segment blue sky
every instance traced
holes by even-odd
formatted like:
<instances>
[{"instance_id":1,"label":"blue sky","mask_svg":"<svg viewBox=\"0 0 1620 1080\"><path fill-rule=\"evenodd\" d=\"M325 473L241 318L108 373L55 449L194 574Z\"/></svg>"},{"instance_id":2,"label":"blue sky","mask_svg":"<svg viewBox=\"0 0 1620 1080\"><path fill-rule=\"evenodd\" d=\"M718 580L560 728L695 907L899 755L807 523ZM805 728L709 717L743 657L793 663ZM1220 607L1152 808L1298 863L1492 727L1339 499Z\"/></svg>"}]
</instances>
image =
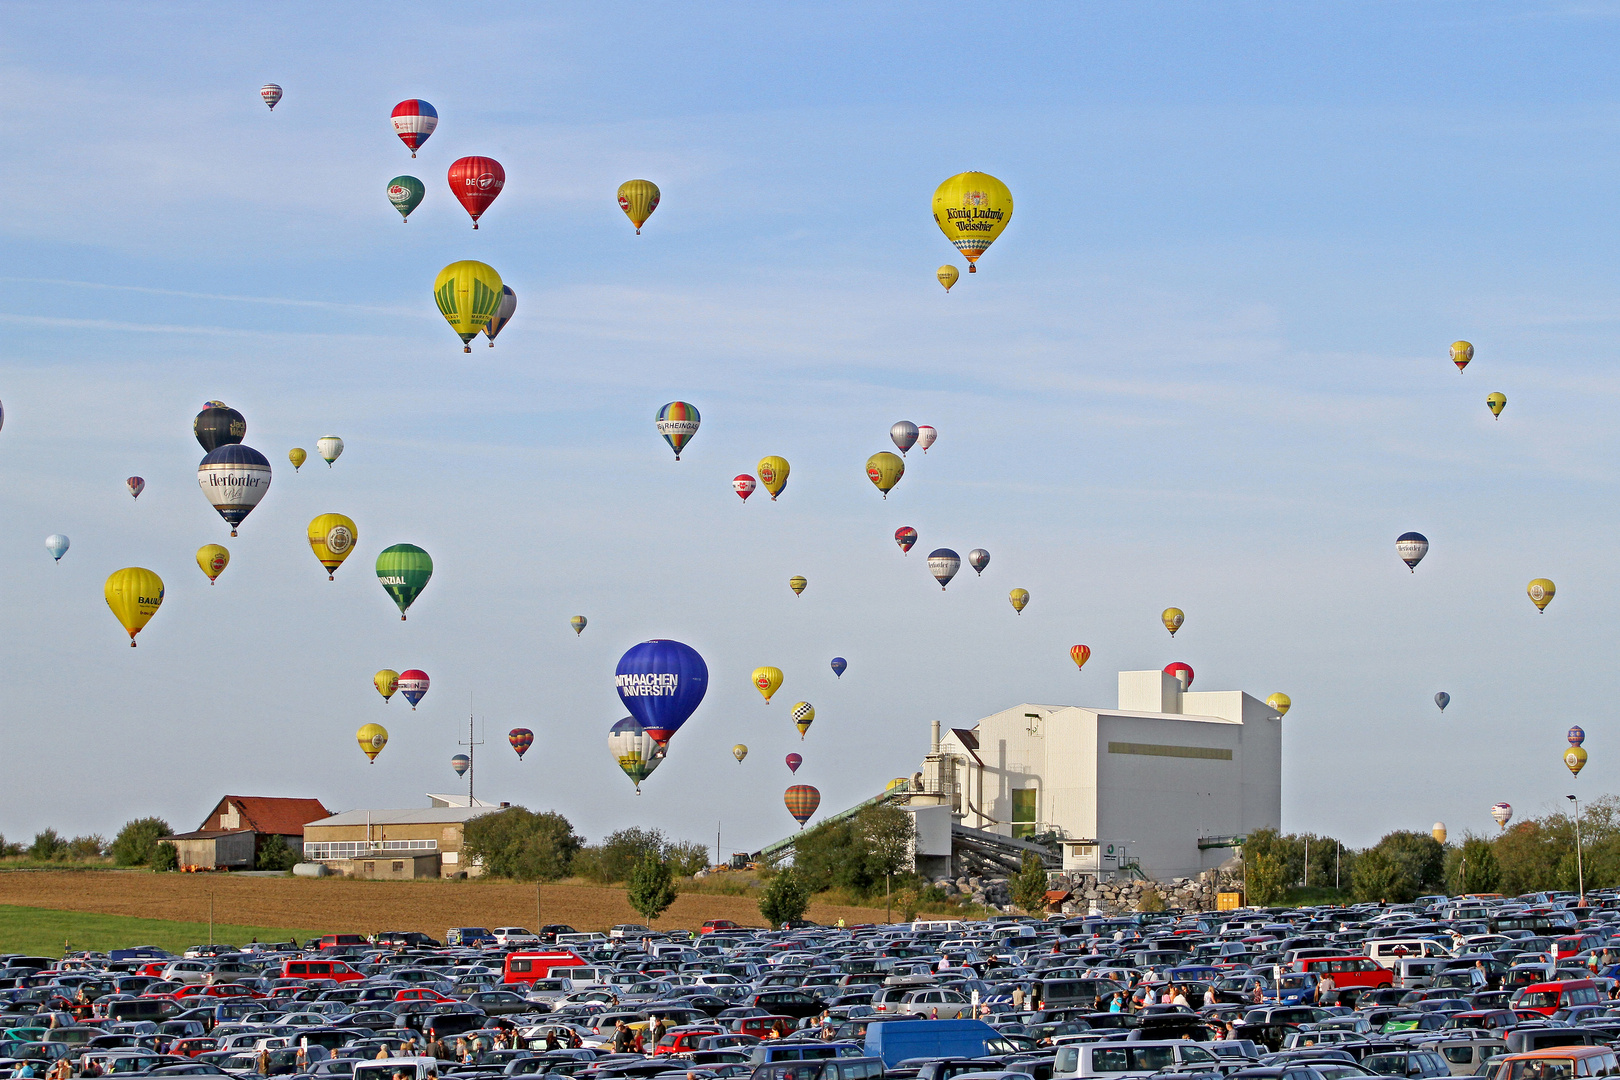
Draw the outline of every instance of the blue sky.
<instances>
[{"instance_id":1,"label":"blue sky","mask_svg":"<svg viewBox=\"0 0 1620 1080\"><path fill-rule=\"evenodd\" d=\"M333 808L406 805L456 785L448 766L471 706L487 725L479 795L562 811L591 839L633 823L742 851L790 830L780 791L796 778L841 808L916 768L933 718L957 727L1020 701L1112 706L1115 671L1192 663L1199 688L1287 692L1284 825L1366 844L1395 827L1486 831L1498 799L1532 815L1611 789L1615 497L1617 84L1620 8L1613 4L1105 5L814 5L63 5L12 3L0 13L1 242L0 486L0 703L12 766L0 833L105 832L148 812L192 828L221 793L317 795ZM713 689L639 799L604 750L618 655L654 635L688 641L708 658ZM236 541L197 490L190 417L211 397L239 408L277 473ZM967 168L993 172L1014 191L1016 214L975 275L945 296L932 275L953 253L928 216L933 187ZM491 262L520 298L498 347L464 355L430 300L436 270L462 257ZM132 651L100 596L106 574L128 564L160 572L168 599ZM884 503L861 471L898 418L936 425L941 438ZM370 570L377 550L400 541L432 551L435 579L402 624ZM500 159L508 184L476 233L444 185L447 164L466 153ZM329 584L302 538L308 518L331 509L358 521L359 551ZM389 110L408 96L432 101L442 122L415 162L391 132ZM657 406L676 397L698 405L705 423L678 465L652 427ZM774 452L794 466L782 500L736 500L728 480ZM921 558L934 546L990 549L991 568L938 591ZM615 206L614 189L632 176L655 180L664 202L638 238ZM434 687L416 713L370 688L380 667L427 669ZM348 444L336 468L285 466L286 451L330 433ZM428 198L403 226L383 190L401 172L424 179ZM1570 723L1585 725L1592 762L1573 785L1559 758ZM234 561L212 588L191 558L203 543L226 542ZM1416 576L1395 558L1394 537L1415 528L1434 545ZM388 725L391 745L368 767L351 734L368 720ZM760 663L788 673L769 707L747 682ZM1545 616L1523 593L1537 575L1560 587ZM803 744L786 714L801 699L819 712ZM1446 360L1456 337L1479 348L1464 375ZM520 724L537 735L523 763L503 743ZM1157 619L1173 603L1189 617L1173 642ZM54 531L74 542L58 566L41 544ZM922 533L909 558L891 540L902 524ZM273 115L257 99L267 80L287 91ZM1083 674L1067 658L1077 641L1095 650ZM1013 586L1033 594L1022 617L1005 600ZM1500 423L1484 407L1496 389L1510 398Z\"/></svg>"}]
</instances>

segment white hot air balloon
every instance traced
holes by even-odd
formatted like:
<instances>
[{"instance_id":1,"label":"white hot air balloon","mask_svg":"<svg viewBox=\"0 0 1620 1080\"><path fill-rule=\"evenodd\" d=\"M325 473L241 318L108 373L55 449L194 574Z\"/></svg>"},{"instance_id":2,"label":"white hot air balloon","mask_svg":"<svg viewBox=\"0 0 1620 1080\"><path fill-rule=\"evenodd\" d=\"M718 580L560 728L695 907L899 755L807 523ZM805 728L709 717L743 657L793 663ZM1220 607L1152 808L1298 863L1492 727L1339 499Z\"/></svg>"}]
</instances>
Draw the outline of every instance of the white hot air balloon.
<instances>
[{"instance_id":1,"label":"white hot air balloon","mask_svg":"<svg viewBox=\"0 0 1620 1080\"><path fill-rule=\"evenodd\" d=\"M957 552L948 548L939 548L930 553L927 560L929 572L941 583L942 592L961 567L961 559Z\"/></svg>"},{"instance_id":2,"label":"white hot air balloon","mask_svg":"<svg viewBox=\"0 0 1620 1080\"><path fill-rule=\"evenodd\" d=\"M334 436L325 436L316 440L317 451L328 464L330 469L332 464L343 453L344 445L342 438Z\"/></svg>"},{"instance_id":3,"label":"white hot air balloon","mask_svg":"<svg viewBox=\"0 0 1620 1080\"><path fill-rule=\"evenodd\" d=\"M926 425L921 425L917 427L918 432L917 445L926 453L929 447L936 441L938 433L934 427Z\"/></svg>"},{"instance_id":4,"label":"white hot air balloon","mask_svg":"<svg viewBox=\"0 0 1620 1080\"><path fill-rule=\"evenodd\" d=\"M1513 808L1508 802L1498 802L1491 807L1490 816L1504 829L1513 816Z\"/></svg>"},{"instance_id":5,"label":"white hot air balloon","mask_svg":"<svg viewBox=\"0 0 1620 1080\"><path fill-rule=\"evenodd\" d=\"M59 562L70 546L69 538L61 534L52 534L46 538L45 545L54 560Z\"/></svg>"}]
</instances>

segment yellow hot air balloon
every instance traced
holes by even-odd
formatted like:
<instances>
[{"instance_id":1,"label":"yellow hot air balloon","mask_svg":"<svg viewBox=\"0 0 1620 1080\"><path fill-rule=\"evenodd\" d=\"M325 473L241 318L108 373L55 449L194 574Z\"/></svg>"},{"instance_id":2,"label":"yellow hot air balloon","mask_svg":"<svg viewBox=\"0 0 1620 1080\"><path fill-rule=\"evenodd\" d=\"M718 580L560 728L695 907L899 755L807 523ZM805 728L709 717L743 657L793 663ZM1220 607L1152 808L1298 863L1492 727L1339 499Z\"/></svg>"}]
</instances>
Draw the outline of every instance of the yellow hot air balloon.
<instances>
[{"instance_id":1,"label":"yellow hot air balloon","mask_svg":"<svg viewBox=\"0 0 1620 1080\"><path fill-rule=\"evenodd\" d=\"M802 701L794 705L790 713L791 718L800 732L802 742L815 718L815 709L810 703Z\"/></svg>"},{"instance_id":2,"label":"yellow hot air balloon","mask_svg":"<svg viewBox=\"0 0 1620 1080\"><path fill-rule=\"evenodd\" d=\"M353 551L357 540L357 530L354 522L345 515L334 513L324 513L312 519L307 528L307 539L316 556L329 573L329 580L333 580L335 571Z\"/></svg>"},{"instance_id":3,"label":"yellow hot air balloon","mask_svg":"<svg viewBox=\"0 0 1620 1080\"><path fill-rule=\"evenodd\" d=\"M933 215L937 225L969 263L969 273L976 273L976 261L1001 234L1013 213L1013 199L1007 187L995 177L979 172L965 172L947 179L937 188L932 201Z\"/></svg>"},{"instance_id":4,"label":"yellow hot air balloon","mask_svg":"<svg viewBox=\"0 0 1620 1080\"><path fill-rule=\"evenodd\" d=\"M656 209L659 204L661 196L660 190L653 182L641 179L627 181L619 186L617 193L618 205L633 224L638 235L643 224Z\"/></svg>"},{"instance_id":5,"label":"yellow hot air balloon","mask_svg":"<svg viewBox=\"0 0 1620 1080\"><path fill-rule=\"evenodd\" d=\"M1161 617L1164 625L1173 638L1177 631L1183 624L1185 620L1184 612L1180 608L1171 607L1164 610Z\"/></svg>"},{"instance_id":6,"label":"yellow hot air balloon","mask_svg":"<svg viewBox=\"0 0 1620 1080\"><path fill-rule=\"evenodd\" d=\"M1486 397L1487 404L1494 417L1499 418L1507 402L1506 396L1499 392L1493 392Z\"/></svg>"},{"instance_id":7,"label":"yellow hot air balloon","mask_svg":"<svg viewBox=\"0 0 1620 1080\"><path fill-rule=\"evenodd\" d=\"M1432 827L1431 834L1436 841L1443 845L1446 841L1448 833L1446 827L1443 822L1435 822Z\"/></svg>"},{"instance_id":8,"label":"yellow hot air balloon","mask_svg":"<svg viewBox=\"0 0 1620 1080\"><path fill-rule=\"evenodd\" d=\"M783 674L780 669L768 666L763 666L755 669L752 675L752 682L769 704L771 698L783 682Z\"/></svg>"},{"instance_id":9,"label":"yellow hot air balloon","mask_svg":"<svg viewBox=\"0 0 1620 1080\"><path fill-rule=\"evenodd\" d=\"M294 447L288 454L289 460L295 467L295 471L299 470L301 466L307 459L307 452L302 448Z\"/></svg>"},{"instance_id":10,"label":"yellow hot air balloon","mask_svg":"<svg viewBox=\"0 0 1620 1080\"><path fill-rule=\"evenodd\" d=\"M217 544L208 544L199 548L196 554L196 561L212 585L228 564L230 556L227 548Z\"/></svg>"},{"instance_id":11,"label":"yellow hot air balloon","mask_svg":"<svg viewBox=\"0 0 1620 1080\"><path fill-rule=\"evenodd\" d=\"M779 456L768 456L759 461L756 467L759 484L764 484L773 502L785 487L790 470L789 462Z\"/></svg>"},{"instance_id":12,"label":"yellow hot air balloon","mask_svg":"<svg viewBox=\"0 0 1620 1080\"><path fill-rule=\"evenodd\" d=\"M903 476L905 467L901 457L891 452L884 451L871 456L866 463L866 472L870 480L883 494L884 500Z\"/></svg>"},{"instance_id":13,"label":"yellow hot air balloon","mask_svg":"<svg viewBox=\"0 0 1620 1080\"><path fill-rule=\"evenodd\" d=\"M374 684L379 693L383 696L386 703L397 692L399 680L399 673L391 669L381 669L374 675Z\"/></svg>"},{"instance_id":14,"label":"yellow hot air balloon","mask_svg":"<svg viewBox=\"0 0 1620 1080\"><path fill-rule=\"evenodd\" d=\"M1273 694L1266 699L1266 703L1274 709L1280 716L1286 715L1291 707L1291 699L1285 694L1279 692Z\"/></svg>"},{"instance_id":15,"label":"yellow hot air balloon","mask_svg":"<svg viewBox=\"0 0 1620 1080\"><path fill-rule=\"evenodd\" d=\"M1466 341L1459 340L1453 343L1450 348L1452 361L1457 367L1460 373L1474 357L1474 346Z\"/></svg>"},{"instance_id":16,"label":"yellow hot air balloon","mask_svg":"<svg viewBox=\"0 0 1620 1080\"><path fill-rule=\"evenodd\" d=\"M471 352L469 341L488 326L499 307L503 296L503 283L498 273L484 262L464 260L446 266L438 275L434 284L434 297L440 311L464 343L464 352Z\"/></svg>"},{"instance_id":17,"label":"yellow hot air balloon","mask_svg":"<svg viewBox=\"0 0 1620 1080\"><path fill-rule=\"evenodd\" d=\"M157 574L145 568L129 567L114 572L104 583L104 596L112 612L129 634L131 648L136 646L135 638L161 606L164 596L164 584Z\"/></svg>"},{"instance_id":18,"label":"yellow hot air balloon","mask_svg":"<svg viewBox=\"0 0 1620 1080\"><path fill-rule=\"evenodd\" d=\"M748 747L744 744L740 744L733 745L732 753L736 760L740 763L744 760L748 753Z\"/></svg>"},{"instance_id":19,"label":"yellow hot air balloon","mask_svg":"<svg viewBox=\"0 0 1620 1080\"><path fill-rule=\"evenodd\" d=\"M936 274L937 279L948 293L952 287L959 279L960 274L957 268L951 264L946 264L939 267Z\"/></svg>"},{"instance_id":20,"label":"yellow hot air balloon","mask_svg":"<svg viewBox=\"0 0 1620 1080\"><path fill-rule=\"evenodd\" d=\"M1021 613L1029 600L1029 592L1021 588L1015 588L1009 592L1009 599L1016 612Z\"/></svg>"},{"instance_id":21,"label":"yellow hot air balloon","mask_svg":"<svg viewBox=\"0 0 1620 1080\"><path fill-rule=\"evenodd\" d=\"M1584 767L1589 756L1582 746L1571 746L1564 753L1563 758L1564 762L1573 775L1577 776Z\"/></svg>"},{"instance_id":22,"label":"yellow hot air balloon","mask_svg":"<svg viewBox=\"0 0 1620 1080\"><path fill-rule=\"evenodd\" d=\"M356 733L357 743L373 765L377 756L387 744L388 734L385 728L378 724L369 723L360 727Z\"/></svg>"},{"instance_id":23,"label":"yellow hot air balloon","mask_svg":"<svg viewBox=\"0 0 1620 1080\"><path fill-rule=\"evenodd\" d=\"M1555 595L1555 585L1550 579L1538 578L1531 581L1527 587L1527 593L1532 601L1542 613Z\"/></svg>"},{"instance_id":24,"label":"yellow hot air balloon","mask_svg":"<svg viewBox=\"0 0 1620 1080\"><path fill-rule=\"evenodd\" d=\"M797 595L801 595L807 586L807 579L802 576L796 575L790 578L789 583L791 589Z\"/></svg>"}]
</instances>

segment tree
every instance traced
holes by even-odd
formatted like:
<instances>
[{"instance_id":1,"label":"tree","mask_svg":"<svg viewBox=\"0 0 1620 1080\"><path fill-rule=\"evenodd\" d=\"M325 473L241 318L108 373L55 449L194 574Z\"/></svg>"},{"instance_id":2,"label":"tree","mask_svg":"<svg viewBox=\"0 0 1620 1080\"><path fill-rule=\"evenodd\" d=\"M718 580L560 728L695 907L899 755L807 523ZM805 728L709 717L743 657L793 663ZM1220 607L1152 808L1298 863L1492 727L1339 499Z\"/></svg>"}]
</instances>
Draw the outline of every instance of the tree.
<instances>
[{"instance_id":1,"label":"tree","mask_svg":"<svg viewBox=\"0 0 1620 1080\"><path fill-rule=\"evenodd\" d=\"M167 842L158 843L150 864L153 870L160 871L175 871L178 866L178 853L177 848L173 843Z\"/></svg>"},{"instance_id":2,"label":"tree","mask_svg":"<svg viewBox=\"0 0 1620 1080\"><path fill-rule=\"evenodd\" d=\"M36 834L32 844L28 850L28 856L37 861L52 861L64 855L67 844L54 829L48 828Z\"/></svg>"},{"instance_id":3,"label":"tree","mask_svg":"<svg viewBox=\"0 0 1620 1080\"><path fill-rule=\"evenodd\" d=\"M1154 886L1150 885L1143 890L1137 906L1137 912L1163 912L1166 908L1166 903L1162 896Z\"/></svg>"},{"instance_id":4,"label":"tree","mask_svg":"<svg viewBox=\"0 0 1620 1080\"><path fill-rule=\"evenodd\" d=\"M1392 857L1377 846L1359 854L1352 876L1352 889L1356 900L1364 902L1398 900L1401 881L1401 872Z\"/></svg>"},{"instance_id":5,"label":"tree","mask_svg":"<svg viewBox=\"0 0 1620 1080\"><path fill-rule=\"evenodd\" d=\"M573 857L583 845L583 840L573 830L566 818L554 812L534 813L519 805L468 820L464 828L464 853L470 860L481 864L486 875L524 881L555 880L568 874Z\"/></svg>"},{"instance_id":6,"label":"tree","mask_svg":"<svg viewBox=\"0 0 1620 1080\"><path fill-rule=\"evenodd\" d=\"M66 857L80 861L99 859L106 853L107 844L104 837L96 834L78 836L67 842L64 851Z\"/></svg>"},{"instance_id":7,"label":"tree","mask_svg":"<svg viewBox=\"0 0 1620 1080\"><path fill-rule=\"evenodd\" d=\"M861 811L855 818L856 833L865 845L873 870L886 877L911 869L914 858L915 820L913 815L888 804L879 804Z\"/></svg>"},{"instance_id":8,"label":"tree","mask_svg":"<svg viewBox=\"0 0 1620 1080\"><path fill-rule=\"evenodd\" d=\"M908 867L914 826L910 815L895 807L881 805L866 808L852 818L820 825L799 835L794 846L794 865L815 893L840 887L862 897L882 891L887 877Z\"/></svg>"},{"instance_id":9,"label":"tree","mask_svg":"<svg viewBox=\"0 0 1620 1080\"><path fill-rule=\"evenodd\" d=\"M667 843L663 851L663 859L674 875L681 877L690 877L709 867L709 848L705 845L690 841Z\"/></svg>"},{"instance_id":10,"label":"tree","mask_svg":"<svg viewBox=\"0 0 1620 1080\"><path fill-rule=\"evenodd\" d=\"M121 866L140 866L149 865L156 854L161 838L172 834L173 830L167 822L157 816L130 820L116 835L109 852L115 864Z\"/></svg>"},{"instance_id":11,"label":"tree","mask_svg":"<svg viewBox=\"0 0 1620 1080\"><path fill-rule=\"evenodd\" d=\"M1460 894L1497 892L1503 875L1490 841L1471 834L1466 836L1460 848L1449 850L1447 856L1447 878L1451 892Z\"/></svg>"},{"instance_id":12,"label":"tree","mask_svg":"<svg viewBox=\"0 0 1620 1080\"><path fill-rule=\"evenodd\" d=\"M1013 903L1031 915L1038 917L1044 915L1047 910L1046 894L1048 887L1048 876L1042 859L1032 852L1024 852L1020 870L1008 880L1009 889Z\"/></svg>"},{"instance_id":13,"label":"tree","mask_svg":"<svg viewBox=\"0 0 1620 1080\"><path fill-rule=\"evenodd\" d=\"M653 852L647 852L631 872L628 882L627 897L632 907L649 922L655 921L674 901L677 895L668 863Z\"/></svg>"},{"instance_id":14,"label":"tree","mask_svg":"<svg viewBox=\"0 0 1620 1080\"><path fill-rule=\"evenodd\" d=\"M760 913L770 926L775 927L802 918L809 907L811 892L810 887L794 866L775 874L766 888L759 904Z\"/></svg>"},{"instance_id":15,"label":"tree","mask_svg":"<svg viewBox=\"0 0 1620 1080\"><path fill-rule=\"evenodd\" d=\"M255 862L256 869L262 871L290 871L298 861L298 855L281 835L270 835L259 847Z\"/></svg>"},{"instance_id":16,"label":"tree","mask_svg":"<svg viewBox=\"0 0 1620 1080\"><path fill-rule=\"evenodd\" d=\"M1244 884L1246 903L1264 908L1278 903L1283 899L1287 886L1287 862L1281 853L1263 850L1257 853L1251 852L1246 843L1244 854L1245 877Z\"/></svg>"}]
</instances>

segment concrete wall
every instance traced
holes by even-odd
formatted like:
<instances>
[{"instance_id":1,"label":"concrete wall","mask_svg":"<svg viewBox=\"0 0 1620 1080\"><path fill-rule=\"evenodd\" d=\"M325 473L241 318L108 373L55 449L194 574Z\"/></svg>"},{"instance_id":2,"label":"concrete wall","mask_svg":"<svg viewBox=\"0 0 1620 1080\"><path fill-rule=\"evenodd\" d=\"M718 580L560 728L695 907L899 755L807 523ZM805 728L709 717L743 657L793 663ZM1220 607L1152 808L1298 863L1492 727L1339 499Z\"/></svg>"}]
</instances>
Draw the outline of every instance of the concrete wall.
<instances>
[{"instance_id":1,"label":"concrete wall","mask_svg":"<svg viewBox=\"0 0 1620 1080\"><path fill-rule=\"evenodd\" d=\"M374 858L336 861L324 864L336 872L344 876L375 880L403 880L425 878L436 878L441 876L441 860L438 854L394 857L385 852Z\"/></svg>"}]
</instances>

